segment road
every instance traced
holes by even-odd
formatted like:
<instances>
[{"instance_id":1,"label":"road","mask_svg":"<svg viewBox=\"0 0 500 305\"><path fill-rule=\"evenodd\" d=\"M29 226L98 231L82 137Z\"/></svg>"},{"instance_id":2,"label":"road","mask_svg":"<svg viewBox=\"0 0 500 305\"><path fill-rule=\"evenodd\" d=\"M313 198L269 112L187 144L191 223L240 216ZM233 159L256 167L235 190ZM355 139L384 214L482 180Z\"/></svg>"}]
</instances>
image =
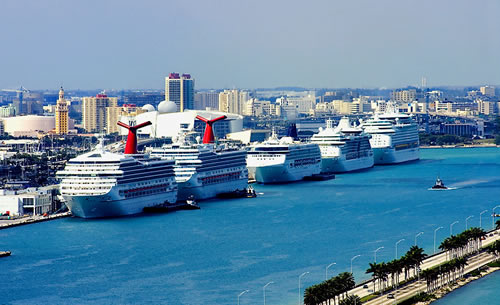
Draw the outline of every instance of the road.
<instances>
[{"instance_id":1,"label":"road","mask_svg":"<svg viewBox=\"0 0 500 305\"><path fill-rule=\"evenodd\" d=\"M426 291L426 280L422 280L416 283L416 281L404 286L399 287L397 291L391 291L398 300L405 299L422 291ZM480 253L468 259L468 265L465 269L465 273L472 271L494 260L496 258L492 255L487 253ZM424 260L421 265L421 270L428 269L446 262L447 256L445 252L441 252ZM361 298L368 295L372 294L373 284L372 280L364 284L366 284L369 288L361 288L364 286L359 286L349 291L348 294L352 295L353 294L357 295ZM394 299L387 299L387 294L384 294L365 303L369 305L390 304L396 303ZM499 230L488 232L488 235L482 243L483 248L497 240L500 240ZM400 274L400 281L404 280L404 274Z\"/></svg>"}]
</instances>

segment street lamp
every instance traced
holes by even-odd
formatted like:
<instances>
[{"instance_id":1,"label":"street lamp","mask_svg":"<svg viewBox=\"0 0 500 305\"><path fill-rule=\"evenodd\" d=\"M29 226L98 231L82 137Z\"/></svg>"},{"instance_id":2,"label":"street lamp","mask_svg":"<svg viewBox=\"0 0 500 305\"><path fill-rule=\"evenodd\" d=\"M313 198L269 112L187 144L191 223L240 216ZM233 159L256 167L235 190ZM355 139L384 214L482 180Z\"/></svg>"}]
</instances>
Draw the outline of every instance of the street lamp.
<instances>
[{"instance_id":1,"label":"street lamp","mask_svg":"<svg viewBox=\"0 0 500 305\"><path fill-rule=\"evenodd\" d=\"M298 288L299 294L299 305L303 304L303 302L301 300L301 278L310 272L306 272L302 273L299 277L299 290Z\"/></svg>"},{"instance_id":2,"label":"street lamp","mask_svg":"<svg viewBox=\"0 0 500 305\"><path fill-rule=\"evenodd\" d=\"M458 221L456 221L451 224L450 225L450 236L454 235L452 233L453 224L454 225L458 223L460 222Z\"/></svg>"},{"instance_id":3,"label":"street lamp","mask_svg":"<svg viewBox=\"0 0 500 305\"><path fill-rule=\"evenodd\" d=\"M395 259L397 259L398 248L398 244L406 239L403 239L399 240L397 243L396 241L395 248Z\"/></svg>"},{"instance_id":4,"label":"street lamp","mask_svg":"<svg viewBox=\"0 0 500 305\"><path fill-rule=\"evenodd\" d=\"M362 255L357 255L351 258L351 270L350 271L352 275L353 270L352 272L353 266L353 260L361 256Z\"/></svg>"},{"instance_id":5,"label":"street lamp","mask_svg":"<svg viewBox=\"0 0 500 305\"><path fill-rule=\"evenodd\" d=\"M374 261L376 264L376 255L378 251L384 248L383 246L381 247L380 247L374 251Z\"/></svg>"},{"instance_id":6,"label":"street lamp","mask_svg":"<svg viewBox=\"0 0 500 305\"><path fill-rule=\"evenodd\" d=\"M425 233L423 232L421 232L415 235L415 246L417 246L417 238L421 235Z\"/></svg>"},{"instance_id":7,"label":"street lamp","mask_svg":"<svg viewBox=\"0 0 500 305\"><path fill-rule=\"evenodd\" d=\"M269 287L269 285L274 283L275 282L271 281L269 282L265 285L263 287L263 291L264 305L266 305L266 289L268 285Z\"/></svg>"},{"instance_id":8,"label":"street lamp","mask_svg":"<svg viewBox=\"0 0 500 305\"><path fill-rule=\"evenodd\" d=\"M480 215L479 227L482 228L482 213L483 215L486 211L487 213L487 210L485 210L481 212Z\"/></svg>"},{"instance_id":9,"label":"street lamp","mask_svg":"<svg viewBox=\"0 0 500 305\"><path fill-rule=\"evenodd\" d=\"M434 230L434 255L436 252L436 234L438 230L443 229L443 227L441 226L437 228Z\"/></svg>"},{"instance_id":10,"label":"street lamp","mask_svg":"<svg viewBox=\"0 0 500 305\"><path fill-rule=\"evenodd\" d=\"M246 293L250 291L249 290L245 290L241 292L238 296L237 300L237 304L239 305L241 303L239 301L241 296Z\"/></svg>"},{"instance_id":11,"label":"street lamp","mask_svg":"<svg viewBox=\"0 0 500 305\"><path fill-rule=\"evenodd\" d=\"M467 217L465 223L466 225L465 226L467 231L468 227L468 220L474 216L472 215L471 215Z\"/></svg>"},{"instance_id":12,"label":"street lamp","mask_svg":"<svg viewBox=\"0 0 500 305\"><path fill-rule=\"evenodd\" d=\"M498 205L494 207L492 211L492 229L496 228L495 227L495 209L499 207L500 207L500 205Z\"/></svg>"},{"instance_id":13,"label":"street lamp","mask_svg":"<svg viewBox=\"0 0 500 305\"><path fill-rule=\"evenodd\" d=\"M325 268L325 280L327 280L327 275L328 269L332 266L337 264L334 262L330 264Z\"/></svg>"}]
</instances>

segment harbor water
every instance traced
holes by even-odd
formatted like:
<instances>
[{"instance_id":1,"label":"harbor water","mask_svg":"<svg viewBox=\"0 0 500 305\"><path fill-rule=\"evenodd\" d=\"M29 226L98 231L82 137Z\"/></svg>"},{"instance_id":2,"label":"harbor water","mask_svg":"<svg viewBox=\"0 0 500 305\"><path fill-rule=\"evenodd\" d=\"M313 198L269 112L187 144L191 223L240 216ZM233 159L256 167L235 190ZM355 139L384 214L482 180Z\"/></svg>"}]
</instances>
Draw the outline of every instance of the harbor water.
<instances>
[{"instance_id":1,"label":"harbor water","mask_svg":"<svg viewBox=\"0 0 500 305\"><path fill-rule=\"evenodd\" d=\"M89 220L69 218L0 230L0 250L12 250L12 256L0 260L0 303L19 304L133 304L236 304L238 294L245 290L251 290L240 297L240 304L263 304L263 285L273 281L266 289L266 304L297 304L299 296L299 274L310 272L301 278L302 289L325 279L325 266L336 262L328 271L328 276L350 270L352 256L361 255L352 262L352 268L357 282L369 278L365 271L374 259L374 249L385 247L377 253L377 262L392 260L396 256L395 242L404 238L397 248L400 256L414 243L416 233L424 232L416 241L429 254L433 252L434 229L443 226L437 233L437 245L450 234L450 224L459 221L452 229L455 234L465 229L465 219L472 214L468 226L479 226L480 212L489 210L481 216L483 229L490 229L492 225L491 209L500 202L500 148L421 149L421 160L400 165L378 166L364 171L337 175L335 180L303 182L279 185L254 185L258 198L200 201L201 210L108 219ZM446 185L456 189L443 191L428 190L434 183L438 174ZM465 288L459 293L472 296L483 291Z\"/></svg>"}]
</instances>

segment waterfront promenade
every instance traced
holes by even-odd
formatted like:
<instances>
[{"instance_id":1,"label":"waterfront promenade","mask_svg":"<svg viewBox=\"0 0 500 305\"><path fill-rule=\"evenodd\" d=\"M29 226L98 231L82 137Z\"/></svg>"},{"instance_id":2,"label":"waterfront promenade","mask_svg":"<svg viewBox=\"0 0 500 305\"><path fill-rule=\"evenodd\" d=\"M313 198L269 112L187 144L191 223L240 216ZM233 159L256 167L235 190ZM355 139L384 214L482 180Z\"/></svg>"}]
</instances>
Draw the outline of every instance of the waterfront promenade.
<instances>
[{"instance_id":1,"label":"waterfront promenade","mask_svg":"<svg viewBox=\"0 0 500 305\"><path fill-rule=\"evenodd\" d=\"M421 280L411 282L405 285L401 285L397 290L393 290L387 293L381 295L363 304L372 305L397 304L397 302L409 298L422 292L425 292L427 284L425 279L419 279ZM479 268L497 259L494 255L486 252L480 252L468 258L468 264L465 268L464 275ZM421 266L421 270L429 269L444 263L447 261L447 256L446 252L442 252L429 257L422 262ZM373 288L373 279L355 288L348 293L357 295L361 298L373 294L367 290ZM487 246L500 239L500 234L499 230L489 231L487 237L482 243L483 247ZM394 299L386 298L389 293L394 294ZM401 274L399 278L400 281L404 280L404 274ZM368 285L369 289L362 288L364 284Z\"/></svg>"}]
</instances>

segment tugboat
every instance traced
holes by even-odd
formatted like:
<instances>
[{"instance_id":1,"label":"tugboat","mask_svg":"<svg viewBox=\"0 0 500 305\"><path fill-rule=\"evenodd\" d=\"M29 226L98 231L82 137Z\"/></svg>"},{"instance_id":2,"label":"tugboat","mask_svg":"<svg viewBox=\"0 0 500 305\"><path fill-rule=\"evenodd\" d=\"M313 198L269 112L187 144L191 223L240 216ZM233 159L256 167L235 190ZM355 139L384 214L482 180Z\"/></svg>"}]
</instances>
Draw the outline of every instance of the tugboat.
<instances>
[{"instance_id":1,"label":"tugboat","mask_svg":"<svg viewBox=\"0 0 500 305\"><path fill-rule=\"evenodd\" d=\"M254 189L252 188L254 187L248 186L248 188L246 190L246 197L249 198L253 198L257 197L257 195Z\"/></svg>"},{"instance_id":2,"label":"tugboat","mask_svg":"<svg viewBox=\"0 0 500 305\"><path fill-rule=\"evenodd\" d=\"M446 190L449 188L447 187L446 187L442 181L438 176L434 186L433 185L431 189L436 190Z\"/></svg>"},{"instance_id":3,"label":"tugboat","mask_svg":"<svg viewBox=\"0 0 500 305\"><path fill-rule=\"evenodd\" d=\"M191 195L187 198L186 203L186 209L200 209L200 208L196 201L195 202L195 197L192 195Z\"/></svg>"},{"instance_id":4,"label":"tugboat","mask_svg":"<svg viewBox=\"0 0 500 305\"><path fill-rule=\"evenodd\" d=\"M0 257L6 257L11 255L11 252L9 251L0 251Z\"/></svg>"}]
</instances>

